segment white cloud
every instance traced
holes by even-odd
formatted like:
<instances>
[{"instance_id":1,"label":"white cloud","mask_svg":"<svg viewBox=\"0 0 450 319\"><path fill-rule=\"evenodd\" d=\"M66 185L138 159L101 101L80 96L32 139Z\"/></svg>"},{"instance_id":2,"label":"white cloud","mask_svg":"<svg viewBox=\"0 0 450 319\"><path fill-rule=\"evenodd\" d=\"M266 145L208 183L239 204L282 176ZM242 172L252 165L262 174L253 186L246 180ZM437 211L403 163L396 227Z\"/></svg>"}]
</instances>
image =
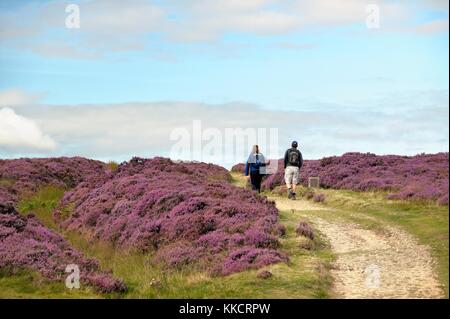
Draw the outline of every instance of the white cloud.
<instances>
[{"instance_id":1,"label":"white cloud","mask_svg":"<svg viewBox=\"0 0 450 319\"><path fill-rule=\"evenodd\" d=\"M0 91L0 107L14 107L18 106L34 104L40 99L40 95L36 94L31 94L22 90L18 89L8 89L10 90Z\"/></svg>"},{"instance_id":2,"label":"white cloud","mask_svg":"<svg viewBox=\"0 0 450 319\"><path fill-rule=\"evenodd\" d=\"M164 10L159 6L151 4L151 2L143 0L132 0L128 1L116 0L99 0L81 3L81 9L83 13L82 20L82 29L86 28L89 31L112 36L134 34L144 34L150 32L157 31L165 15Z\"/></svg>"},{"instance_id":3,"label":"white cloud","mask_svg":"<svg viewBox=\"0 0 450 319\"><path fill-rule=\"evenodd\" d=\"M7 43L13 46L28 50L43 56L86 59L101 58L107 53L125 51L142 51L147 44L149 34L160 32L164 24L164 9L145 0L131 0L127 1L115 0L83 0L76 3L80 6L80 29L66 29L65 20L68 15L65 11L67 1L55 1L25 5L14 11L0 12L0 43Z\"/></svg>"},{"instance_id":4,"label":"white cloud","mask_svg":"<svg viewBox=\"0 0 450 319\"><path fill-rule=\"evenodd\" d=\"M66 1L41 2L21 6L17 10L0 12L0 43L22 48L44 56L88 59L99 58L115 52L152 50L152 40L181 43L210 43L219 44L225 35L232 33L264 36L285 35L317 28L345 27L359 25L364 31L367 14L365 10L366 4L377 3L380 7L382 29L391 32L409 32L413 30L426 35L448 30L448 17L431 20L422 25L416 22L418 11L437 11L448 15L448 4L439 0L432 1L394 2L387 0L295 0L288 1L276 0L177 0L163 1L131 0L127 1L115 0L80 0L81 28L73 30L66 29L64 25Z\"/></svg>"},{"instance_id":5,"label":"white cloud","mask_svg":"<svg viewBox=\"0 0 450 319\"><path fill-rule=\"evenodd\" d=\"M352 151L383 153L411 154L423 152L448 151L448 91L444 92L428 92L390 97L369 103L361 101L366 107L341 107L320 105L312 109L310 104L307 110L302 110L301 105L297 110L281 111L265 109L257 105L242 103L232 103L220 105L180 102L131 103L96 105L42 105L21 109L25 116L34 119L61 147L47 153L48 156L67 155L79 155L92 158L124 160L136 155L149 157L158 155L167 156L174 142L170 140L170 133L176 128L183 127L191 131L193 120L201 120L204 128L216 128L223 132L227 128L279 128L280 155L292 139L300 140L306 158L316 158ZM218 163L227 166L233 163Z\"/></svg>"},{"instance_id":6,"label":"white cloud","mask_svg":"<svg viewBox=\"0 0 450 319\"><path fill-rule=\"evenodd\" d=\"M298 43L288 42L284 41L286 42L280 42L273 45L276 47L278 47L286 49L295 50L299 50L312 49L316 47L316 45L315 44L307 43Z\"/></svg>"},{"instance_id":7,"label":"white cloud","mask_svg":"<svg viewBox=\"0 0 450 319\"><path fill-rule=\"evenodd\" d=\"M443 10L447 10L448 12L449 5L449 1L447 0L421 0L426 2L426 4L436 9Z\"/></svg>"},{"instance_id":8,"label":"white cloud","mask_svg":"<svg viewBox=\"0 0 450 319\"><path fill-rule=\"evenodd\" d=\"M433 21L421 24L412 29L414 30L413 31L417 33L426 35L428 34L432 34L444 32L448 32L449 28L449 24L448 20L435 20Z\"/></svg>"},{"instance_id":9,"label":"white cloud","mask_svg":"<svg viewBox=\"0 0 450 319\"><path fill-rule=\"evenodd\" d=\"M222 35L232 32L262 35L266 36L268 35L287 34L299 29L300 23L297 16L285 10L272 10L269 5L279 4L281 1L267 1L263 0L243 1L205 1L199 0L179 4L183 11L184 18L179 21L175 21L167 25L167 32L171 39L178 41L189 42L195 42L212 41L220 39Z\"/></svg>"},{"instance_id":10,"label":"white cloud","mask_svg":"<svg viewBox=\"0 0 450 319\"><path fill-rule=\"evenodd\" d=\"M10 108L2 108L0 111L0 149L5 148L11 150L51 150L56 147L56 143L47 135L43 134L39 127L34 121L14 113L16 112Z\"/></svg>"},{"instance_id":11,"label":"white cloud","mask_svg":"<svg viewBox=\"0 0 450 319\"><path fill-rule=\"evenodd\" d=\"M58 58L65 57L63 58L81 59L90 60L102 58L104 54L96 50L86 49L82 49L77 47L72 44L66 43L57 43L50 41L45 42L44 41L34 44L23 44L21 48L28 49L34 53L49 58Z\"/></svg>"},{"instance_id":12,"label":"white cloud","mask_svg":"<svg viewBox=\"0 0 450 319\"><path fill-rule=\"evenodd\" d=\"M338 1L322 0L301 0L295 2L294 8L302 17L302 25L328 25L356 23L364 23L366 14L365 11L365 1L355 0Z\"/></svg>"}]
</instances>

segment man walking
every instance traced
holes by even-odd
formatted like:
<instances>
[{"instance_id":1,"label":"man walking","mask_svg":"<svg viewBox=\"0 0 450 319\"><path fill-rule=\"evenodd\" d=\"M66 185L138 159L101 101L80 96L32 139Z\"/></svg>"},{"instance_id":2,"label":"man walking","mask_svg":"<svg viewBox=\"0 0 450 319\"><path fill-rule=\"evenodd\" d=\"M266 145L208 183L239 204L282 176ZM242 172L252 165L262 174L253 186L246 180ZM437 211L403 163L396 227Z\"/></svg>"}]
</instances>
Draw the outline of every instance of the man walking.
<instances>
[{"instance_id":1,"label":"man walking","mask_svg":"<svg viewBox=\"0 0 450 319\"><path fill-rule=\"evenodd\" d=\"M292 147L286 151L284 158L285 176L285 182L287 186L288 192L288 198L295 200L296 198L296 187L299 181L299 171L303 164L303 158L301 152L297 149L298 145L297 141L292 141Z\"/></svg>"}]
</instances>

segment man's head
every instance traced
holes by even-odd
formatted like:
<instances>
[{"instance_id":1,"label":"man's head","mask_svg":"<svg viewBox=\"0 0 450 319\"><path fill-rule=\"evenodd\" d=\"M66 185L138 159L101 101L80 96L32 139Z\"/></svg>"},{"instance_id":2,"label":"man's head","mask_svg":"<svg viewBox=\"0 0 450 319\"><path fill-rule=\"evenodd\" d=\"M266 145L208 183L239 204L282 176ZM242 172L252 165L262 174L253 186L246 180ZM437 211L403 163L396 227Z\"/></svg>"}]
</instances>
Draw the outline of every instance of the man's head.
<instances>
[{"instance_id":1,"label":"man's head","mask_svg":"<svg viewBox=\"0 0 450 319\"><path fill-rule=\"evenodd\" d=\"M297 141L293 141L291 145L293 148L297 148L298 146L298 142Z\"/></svg>"}]
</instances>

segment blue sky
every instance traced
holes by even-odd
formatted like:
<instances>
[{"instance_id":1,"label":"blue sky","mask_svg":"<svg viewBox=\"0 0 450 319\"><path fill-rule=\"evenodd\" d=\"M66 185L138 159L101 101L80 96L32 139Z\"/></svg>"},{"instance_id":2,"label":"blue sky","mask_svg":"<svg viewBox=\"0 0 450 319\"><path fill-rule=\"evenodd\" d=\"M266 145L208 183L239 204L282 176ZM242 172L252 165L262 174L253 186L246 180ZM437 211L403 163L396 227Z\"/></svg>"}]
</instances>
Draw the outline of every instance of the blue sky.
<instances>
[{"instance_id":1,"label":"blue sky","mask_svg":"<svg viewBox=\"0 0 450 319\"><path fill-rule=\"evenodd\" d=\"M79 155L103 159L123 160L135 155L149 156L169 154L170 130L198 119L213 127L276 127L280 129L280 153L293 137L300 140L307 159L353 151L408 154L448 151L448 1L280 0L154 1L139 0L125 1L87 0L83 1L3 1L0 8L0 109L11 111L0 120L0 157ZM70 3L78 4L80 9L80 29L67 29L65 6ZM380 28L367 28L365 6L375 2L380 10ZM136 121L137 131L129 127L129 121ZM90 123L81 121L94 113Z\"/></svg>"}]
</instances>

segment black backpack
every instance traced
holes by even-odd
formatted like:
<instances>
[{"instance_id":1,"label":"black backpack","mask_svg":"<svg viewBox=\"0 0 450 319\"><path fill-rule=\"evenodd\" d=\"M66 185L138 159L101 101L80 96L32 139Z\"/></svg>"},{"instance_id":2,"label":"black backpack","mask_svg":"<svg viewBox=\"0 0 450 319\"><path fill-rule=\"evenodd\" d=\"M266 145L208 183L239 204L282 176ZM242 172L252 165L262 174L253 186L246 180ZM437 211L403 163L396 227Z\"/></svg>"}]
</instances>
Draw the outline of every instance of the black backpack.
<instances>
[{"instance_id":1,"label":"black backpack","mask_svg":"<svg viewBox=\"0 0 450 319\"><path fill-rule=\"evenodd\" d=\"M294 149L290 149L288 155L288 161L289 165L295 166L299 166L300 164L300 154L298 150Z\"/></svg>"}]
</instances>

